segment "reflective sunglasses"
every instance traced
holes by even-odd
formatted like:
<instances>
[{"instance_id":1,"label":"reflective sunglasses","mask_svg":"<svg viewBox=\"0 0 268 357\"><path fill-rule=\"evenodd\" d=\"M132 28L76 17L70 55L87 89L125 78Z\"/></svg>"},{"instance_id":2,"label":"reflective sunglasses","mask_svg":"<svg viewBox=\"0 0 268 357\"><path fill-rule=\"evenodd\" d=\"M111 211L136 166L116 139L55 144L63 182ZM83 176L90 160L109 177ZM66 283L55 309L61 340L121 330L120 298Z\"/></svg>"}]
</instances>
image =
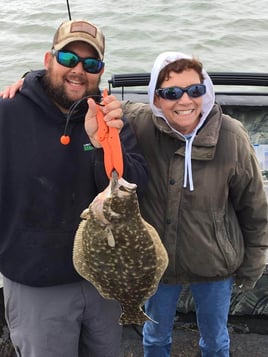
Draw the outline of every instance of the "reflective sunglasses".
<instances>
[{"instance_id":1,"label":"reflective sunglasses","mask_svg":"<svg viewBox=\"0 0 268 357\"><path fill-rule=\"evenodd\" d=\"M190 97L195 98L197 98L204 95L206 92L206 86L203 84L194 84L184 88L178 87L172 87L156 89L155 91L161 98L171 100L177 100L181 98L185 91Z\"/></svg>"},{"instance_id":2,"label":"reflective sunglasses","mask_svg":"<svg viewBox=\"0 0 268 357\"><path fill-rule=\"evenodd\" d=\"M82 62L83 67L86 72L94 74L100 73L100 72L104 66L104 62L101 61L101 60L89 57L85 58L81 58L76 54L70 51L54 50L52 50L52 54L57 57L56 58L58 63L66 67L71 68L75 67L79 62Z\"/></svg>"}]
</instances>

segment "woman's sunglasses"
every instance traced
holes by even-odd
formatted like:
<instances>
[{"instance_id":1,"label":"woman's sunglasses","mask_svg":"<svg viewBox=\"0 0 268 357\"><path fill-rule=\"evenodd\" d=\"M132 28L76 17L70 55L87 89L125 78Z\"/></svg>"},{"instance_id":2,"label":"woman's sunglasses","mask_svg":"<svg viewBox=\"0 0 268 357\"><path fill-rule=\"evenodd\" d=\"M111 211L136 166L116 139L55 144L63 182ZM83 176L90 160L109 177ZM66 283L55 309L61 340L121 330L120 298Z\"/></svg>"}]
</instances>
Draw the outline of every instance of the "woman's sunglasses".
<instances>
[{"instance_id":1,"label":"woman's sunglasses","mask_svg":"<svg viewBox=\"0 0 268 357\"><path fill-rule=\"evenodd\" d=\"M101 61L101 60L89 57L85 58L81 58L76 54L70 51L52 50L52 54L57 57L56 58L58 63L66 67L71 68L75 67L79 62L82 62L83 67L86 72L94 74L100 73L104 66L104 62Z\"/></svg>"},{"instance_id":2,"label":"woman's sunglasses","mask_svg":"<svg viewBox=\"0 0 268 357\"><path fill-rule=\"evenodd\" d=\"M203 84L194 84L184 88L178 87L172 87L156 89L155 91L157 95L164 99L173 100L177 100L181 98L185 91L190 97L195 98L197 98L204 95L206 92L206 86Z\"/></svg>"}]
</instances>

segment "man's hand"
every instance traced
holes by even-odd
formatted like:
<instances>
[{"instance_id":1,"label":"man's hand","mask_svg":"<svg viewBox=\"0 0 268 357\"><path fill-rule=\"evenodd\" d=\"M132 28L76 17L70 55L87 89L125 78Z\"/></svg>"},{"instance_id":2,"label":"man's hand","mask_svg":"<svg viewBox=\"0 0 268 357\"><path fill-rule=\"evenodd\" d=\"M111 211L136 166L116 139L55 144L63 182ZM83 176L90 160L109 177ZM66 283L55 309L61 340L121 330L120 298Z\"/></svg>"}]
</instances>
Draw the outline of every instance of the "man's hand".
<instances>
[{"instance_id":1,"label":"man's hand","mask_svg":"<svg viewBox=\"0 0 268 357\"><path fill-rule=\"evenodd\" d=\"M0 97L2 97L4 99L9 98L13 98L15 95L17 91L21 90L23 83L24 79L22 78L15 83L7 87L1 92L0 93Z\"/></svg>"},{"instance_id":2,"label":"man's hand","mask_svg":"<svg viewBox=\"0 0 268 357\"><path fill-rule=\"evenodd\" d=\"M123 127L122 114L121 103L117 100L115 96L111 95L105 97L101 103L101 104L105 105L100 107L104 115L104 119L107 125L107 126L116 128L120 131ZM97 119L97 105L93 99L89 98L87 102L89 107L85 119L85 129L93 146L97 148L102 147L98 140L97 135L98 126Z\"/></svg>"}]
</instances>

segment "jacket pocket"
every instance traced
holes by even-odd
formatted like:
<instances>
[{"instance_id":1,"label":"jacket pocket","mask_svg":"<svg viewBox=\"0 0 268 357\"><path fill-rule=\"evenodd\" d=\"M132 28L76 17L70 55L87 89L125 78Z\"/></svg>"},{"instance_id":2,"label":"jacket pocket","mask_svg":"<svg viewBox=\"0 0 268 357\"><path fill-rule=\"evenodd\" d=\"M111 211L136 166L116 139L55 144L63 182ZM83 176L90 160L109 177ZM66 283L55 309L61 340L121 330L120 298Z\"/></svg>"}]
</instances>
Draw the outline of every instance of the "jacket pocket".
<instances>
[{"instance_id":1,"label":"jacket pocket","mask_svg":"<svg viewBox=\"0 0 268 357\"><path fill-rule=\"evenodd\" d=\"M226 277L234 273L241 264L244 257L244 247L243 238L237 218L233 208L216 208L206 210L192 207L189 215L189 209L182 211L178 221L176 247L166 244L168 251L170 257L174 256L174 263L172 267L172 259L170 259L169 271L173 270L175 275L179 276L183 272L194 279L195 276L199 278L202 277L208 279L218 279Z\"/></svg>"},{"instance_id":2,"label":"jacket pocket","mask_svg":"<svg viewBox=\"0 0 268 357\"><path fill-rule=\"evenodd\" d=\"M215 235L219 248L226 263L227 271L229 273L233 273L241 264L243 260L244 252L244 247L242 233L239 226L236 215L232 215L231 218L223 212L221 213L213 213L214 219Z\"/></svg>"}]
</instances>

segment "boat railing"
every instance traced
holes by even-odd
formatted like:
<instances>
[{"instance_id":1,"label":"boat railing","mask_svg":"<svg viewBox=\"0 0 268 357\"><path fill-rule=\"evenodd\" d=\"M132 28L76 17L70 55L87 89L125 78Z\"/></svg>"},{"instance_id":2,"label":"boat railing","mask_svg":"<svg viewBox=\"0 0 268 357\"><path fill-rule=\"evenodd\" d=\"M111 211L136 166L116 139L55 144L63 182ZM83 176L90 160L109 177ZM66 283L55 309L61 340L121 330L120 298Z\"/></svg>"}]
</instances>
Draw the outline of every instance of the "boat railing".
<instances>
[{"instance_id":1,"label":"boat railing","mask_svg":"<svg viewBox=\"0 0 268 357\"><path fill-rule=\"evenodd\" d=\"M209 72L209 75L214 85L231 85L264 86L268 86L268 73L259 73L229 72ZM118 87L148 86L150 79L150 73L129 73L125 74L114 74L108 82L113 88Z\"/></svg>"},{"instance_id":2,"label":"boat railing","mask_svg":"<svg viewBox=\"0 0 268 357\"><path fill-rule=\"evenodd\" d=\"M216 87L216 94L221 95L227 94L236 96L241 95L245 98L245 96L252 96L256 97L261 96L265 97L264 103L261 99L261 105L267 103L268 90L268 73L258 73L236 72L209 72L210 77L214 85L224 87L220 89ZM150 79L150 73L127 73L123 74L114 74L108 82L110 93L119 93L113 88L121 88L121 97L124 101L126 93L134 93L137 95L145 95L148 91L139 89L133 89L134 88L148 86ZM257 87L264 87L264 89L259 91L256 90ZM247 88L246 92L241 90L241 86ZM127 91L126 88L129 88L132 87L131 91ZM236 97L235 101L237 101Z\"/></svg>"}]
</instances>

